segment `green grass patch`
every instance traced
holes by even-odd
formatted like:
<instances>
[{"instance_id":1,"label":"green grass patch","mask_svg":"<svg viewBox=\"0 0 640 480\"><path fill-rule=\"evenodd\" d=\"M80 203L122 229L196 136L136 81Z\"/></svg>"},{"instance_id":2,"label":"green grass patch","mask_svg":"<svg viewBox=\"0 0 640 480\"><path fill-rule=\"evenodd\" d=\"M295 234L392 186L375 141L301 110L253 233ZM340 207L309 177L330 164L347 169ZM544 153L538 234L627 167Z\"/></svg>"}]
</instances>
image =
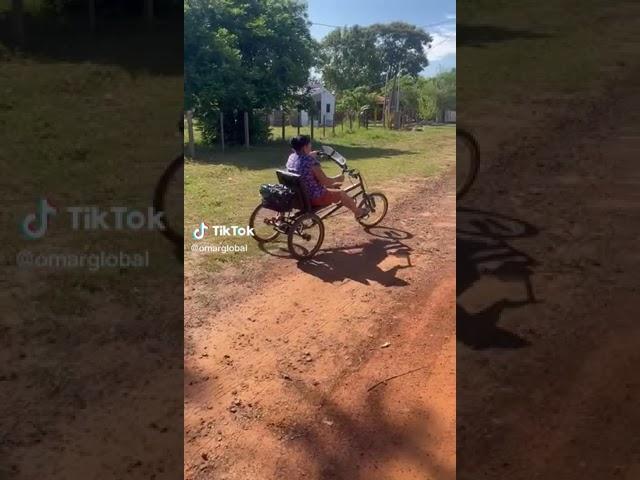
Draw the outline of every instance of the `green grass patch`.
<instances>
[{"instance_id":1,"label":"green grass patch","mask_svg":"<svg viewBox=\"0 0 640 480\"><path fill-rule=\"evenodd\" d=\"M194 242L191 235L194 229L203 221L209 225L247 225L251 213L260 200L258 190L261 183L276 183L275 170L283 167L291 150L285 142L275 141L266 145L247 149L240 147L229 148L223 153L217 148L199 148L196 159L187 160L185 168L185 243L188 250ZM349 166L360 170L371 189L382 189L387 181L405 178L429 178L455 162L455 128L450 126L437 127L426 127L421 131L391 131L380 128L360 129L351 132L323 138L316 135L314 149L322 143L332 145L347 158ZM247 254L223 254L209 253L204 262L208 269L216 269L225 264L247 258ZM252 238L216 238L209 236L207 243L223 242L249 245L248 257L260 252ZM328 160L323 167L331 174L338 175L338 167ZM296 133L296 128L287 128L286 134L287 138Z\"/></svg>"}]
</instances>

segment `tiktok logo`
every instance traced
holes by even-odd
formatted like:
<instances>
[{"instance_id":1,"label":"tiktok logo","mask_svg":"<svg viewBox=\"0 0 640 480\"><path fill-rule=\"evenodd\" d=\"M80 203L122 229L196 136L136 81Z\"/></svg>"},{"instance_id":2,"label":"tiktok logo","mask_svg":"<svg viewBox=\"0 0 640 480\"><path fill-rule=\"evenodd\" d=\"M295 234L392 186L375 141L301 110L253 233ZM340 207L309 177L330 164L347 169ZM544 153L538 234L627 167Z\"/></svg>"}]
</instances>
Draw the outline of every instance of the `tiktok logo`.
<instances>
[{"instance_id":1,"label":"tiktok logo","mask_svg":"<svg viewBox=\"0 0 640 480\"><path fill-rule=\"evenodd\" d=\"M46 233L49 222L49 216L55 215L57 211L56 207L49 203L49 202L46 198L42 198L39 202L36 213L28 214L23 220L21 226L21 230L24 236L30 239L37 239L43 237Z\"/></svg>"},{"instance_id":2,"label":"tiktok logo","mask_svg":"<svg viewBox=\"0 0 640 480\"><path fill-rule=\"evenodd\" d=\"M205 234L205 232L209 227L203 222L202 221L198 228L196 228L193 232L193 238L196 240L202 240Z\"/></svg>"}]
</instances>

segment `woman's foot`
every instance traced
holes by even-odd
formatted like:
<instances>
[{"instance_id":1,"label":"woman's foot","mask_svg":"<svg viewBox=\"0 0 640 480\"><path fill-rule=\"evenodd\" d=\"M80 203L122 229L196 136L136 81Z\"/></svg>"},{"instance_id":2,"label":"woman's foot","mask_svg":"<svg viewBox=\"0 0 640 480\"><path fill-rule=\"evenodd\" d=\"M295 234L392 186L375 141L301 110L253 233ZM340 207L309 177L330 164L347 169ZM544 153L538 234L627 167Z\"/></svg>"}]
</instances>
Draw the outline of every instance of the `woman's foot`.
<instances>
[{"instance_id":1,"label":"woman's foot","mask_svg":"<svg viewBox=\"0 0 640 480\"><path fill-rule=\"evenodd\" d=\"M361 219L369 214L369 210L365 208L358 208L356 212L354 212L355 218L356 220L360 220Z\"/></svg>"}]
</instances>

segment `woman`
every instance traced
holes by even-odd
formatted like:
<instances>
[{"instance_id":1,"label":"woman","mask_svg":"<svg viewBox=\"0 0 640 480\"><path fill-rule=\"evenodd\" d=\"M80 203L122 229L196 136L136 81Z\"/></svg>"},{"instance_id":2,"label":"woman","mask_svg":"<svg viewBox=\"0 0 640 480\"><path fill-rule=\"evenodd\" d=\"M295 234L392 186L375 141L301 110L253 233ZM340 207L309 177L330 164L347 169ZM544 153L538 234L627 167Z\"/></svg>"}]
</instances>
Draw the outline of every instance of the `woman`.
<instances>
[{"instance_id":1,"label":"woman","mask_svg":"<svg viewBox=\"0 0 640 480\"><path fill-rule=\"evenodd\" d=\"M344 175L329 178L324 172L317 157L317 152L311 150L311 141L309 136L301 135L292 138L290 144L294 152L288 158L286 166L287 170L300 176L309 196L313 206L327 206L336 203L340 203L352 211L357 220L367 215L367 210L358 208L354 200L344 191L339 186L344 180Z\"/></svg>"}]
</instances>

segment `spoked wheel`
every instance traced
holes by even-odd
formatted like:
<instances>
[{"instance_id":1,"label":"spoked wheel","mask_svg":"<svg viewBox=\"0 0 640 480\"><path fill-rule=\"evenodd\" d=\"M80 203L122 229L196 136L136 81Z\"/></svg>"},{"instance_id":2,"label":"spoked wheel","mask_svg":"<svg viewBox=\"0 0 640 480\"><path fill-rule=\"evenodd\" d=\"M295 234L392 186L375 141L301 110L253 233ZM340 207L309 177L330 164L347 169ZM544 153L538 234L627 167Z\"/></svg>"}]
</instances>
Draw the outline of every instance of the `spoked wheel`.
<instances>
[{"instance_id":1,"label":"spoked wheel","mask_svg":"<svg viewBox=\"0 0 640 480\"><path fill-rule=\"evenodd\" d=\"M184 158L182 155L175 158L162 175L155 189L153 203L154 211L164 213L161 219L164 229L160 232L172 242L183 253L183 212L184 208L183 204L184 200Z\"/></svg>"},{"instance_id":2,"label":"spoked wheel","mask_svg":"<svg viewBox=\"0 0 640 480\"><path fill-rule=\"evenodd\" d=\"M373 192L364 195L358 206L361 208L366 208L369 210L369 214L357 221L365 227L372 227L380 223L384 218L388 209L388 201L384 194L377 192Z\"/></svg>"},{"instance_id":3,"label":"spoked wheel","mask_svg":"<svg viewBox=\"0 0 640 480\"><path fill-rule=\"evenodd\" d=\"M278 237L280 233L276 228L276 223L279 213L279 212L265 207L260 204L254 210L249 221L249 226L254 230L253 238L257 241L263 243L269 242L274 240Z\"/></svg>"},{"instance_id":4,"label":"spoked wheel","mask_svg":"<svg viewBox=\"0 0 640 480\"><path fill-rule=\"evenodd\" d=\"M473 136L464 130L458 129L456 135L456 197L460 198L465 195L473 183L478 173L480 158L479 148Z\"/></svg>"},{"instance_id":5,"label":"spoked wheel","mask_svg":"<svg viewBox=\"0 0 640 480\"><path fill-rule=\"evenodd\" d=\"M307 259L312 257L321 247L324 237L324 225L321 219L315 213L305 213L296 219L290 228L288 234L288 249L292 256L297 259Z\"/></svg>"}]
</instances>

